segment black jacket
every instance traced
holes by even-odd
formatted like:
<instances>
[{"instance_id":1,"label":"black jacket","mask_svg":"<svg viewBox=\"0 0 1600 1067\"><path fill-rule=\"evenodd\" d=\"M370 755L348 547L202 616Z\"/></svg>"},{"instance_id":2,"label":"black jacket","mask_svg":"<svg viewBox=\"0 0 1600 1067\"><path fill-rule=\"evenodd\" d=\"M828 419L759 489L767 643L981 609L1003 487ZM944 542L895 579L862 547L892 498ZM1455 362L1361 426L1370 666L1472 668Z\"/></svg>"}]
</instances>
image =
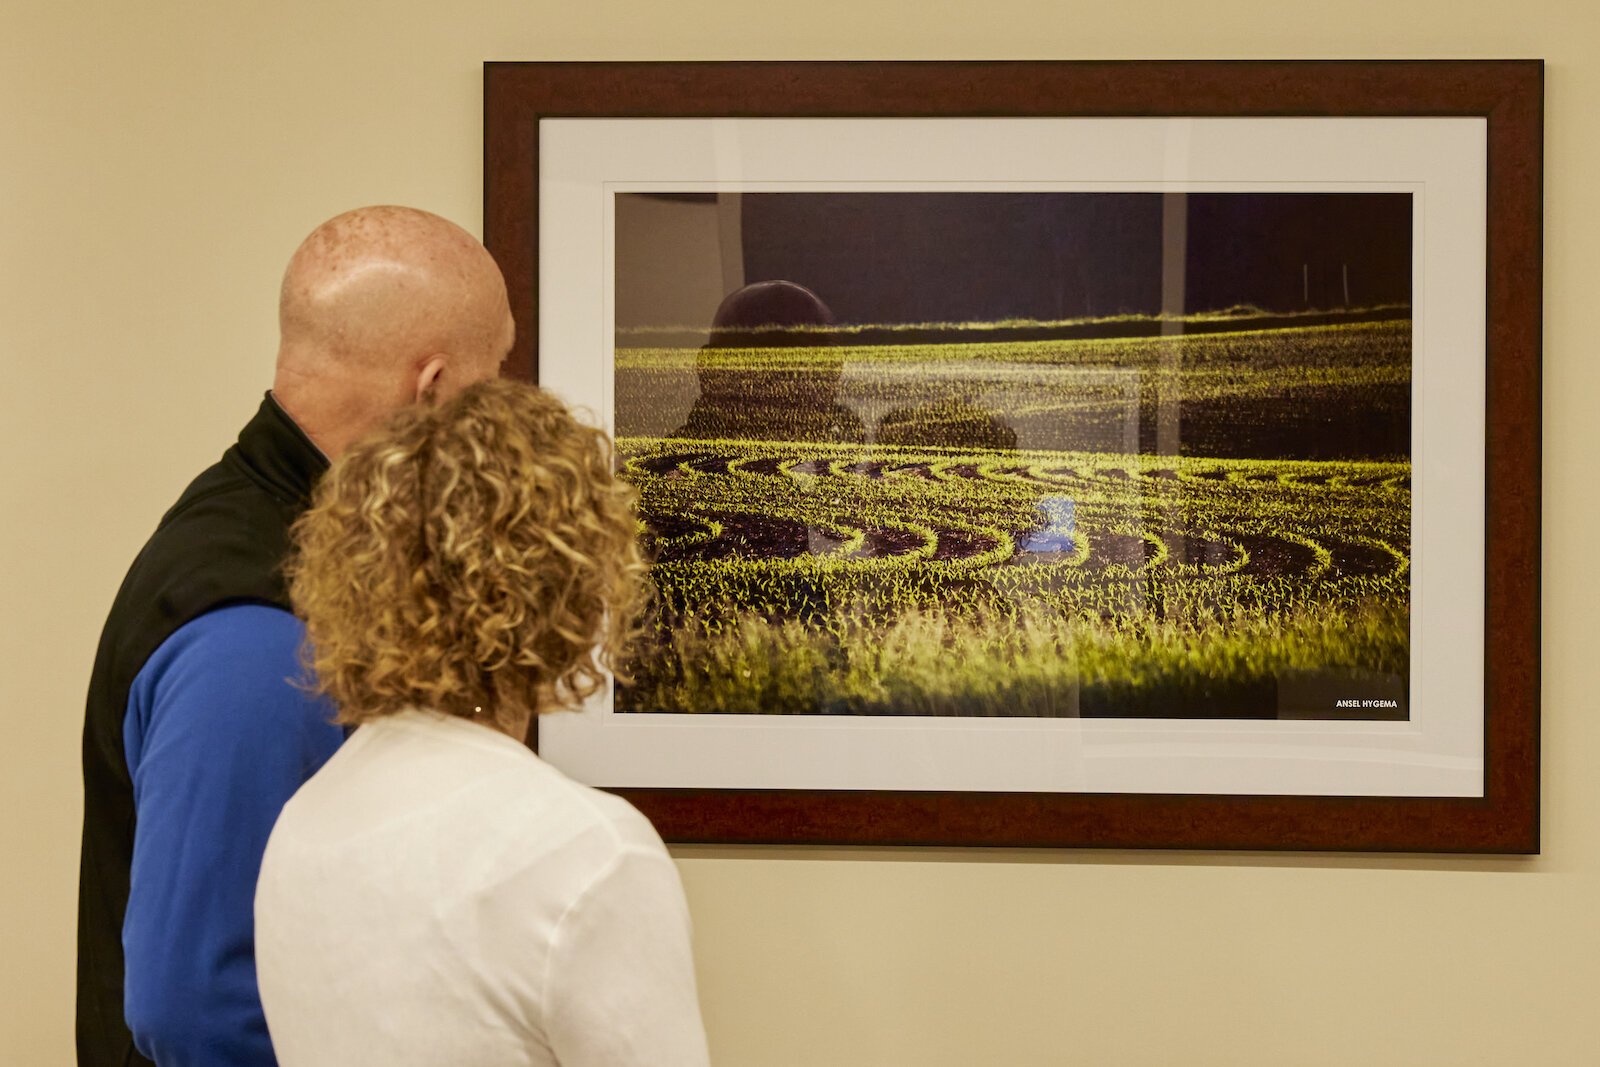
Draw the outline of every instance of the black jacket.
<instances>
[{"instance_id":1,"label":"black jacket","mask_svg":"<svg viewBox=\"0 0 1600 1067\"><path fill-rule=\"evenodd\" d=\"M327 460L268 394L234 446L189 485L136 558L115 599L100 639L88 694L83 746L85 813L80 867L76 1036L79 1062L84 1067L123 1067L150 1063L136 1052L124 1015L123 922L128 902L135 827L133 792L122 739L129 688L150 655L183 624L226 604L254 602L289 608L281 566L289 547L288 529L305 507Z\"/></svg>"}]
</instances>

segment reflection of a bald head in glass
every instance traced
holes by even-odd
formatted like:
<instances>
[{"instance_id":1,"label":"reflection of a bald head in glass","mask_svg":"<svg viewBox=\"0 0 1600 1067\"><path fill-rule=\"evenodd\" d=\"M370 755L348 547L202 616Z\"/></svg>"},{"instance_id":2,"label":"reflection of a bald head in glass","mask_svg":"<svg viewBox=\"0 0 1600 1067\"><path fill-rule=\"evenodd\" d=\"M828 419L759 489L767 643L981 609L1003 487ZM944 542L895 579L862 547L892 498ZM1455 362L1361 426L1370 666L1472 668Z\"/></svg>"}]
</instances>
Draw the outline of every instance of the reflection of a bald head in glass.
<instances>
[{"instance_id":1,"label":"reflection of a bald head in glass","mask_svg":"<svg viewBox=\"0 0 1600 1067\"><path fill-rule=\"evenodd\" d=\"M714 314L708 348L748 347L785 347L817 344L817 331L836 324L832 312L819 296L804 286L784 280L770 280L746 285L726 296Z\"/></svg>"},{"instance_id":2,"label":"reflection of a bald head in glass","mask_svg":"<svg viewBox=\"0 0 1600 1067\"><path fill-rule=\"evenodd\" d=\"M829 350L836 345L835 318L825 302L807 287L785 280L767 280L746 285L726 296L716 310L707 341L695 360L700 394L677 437L815 441L858 443L864 439L862 420L838 402L843 359Z\"/></svg>"}]
</instances>

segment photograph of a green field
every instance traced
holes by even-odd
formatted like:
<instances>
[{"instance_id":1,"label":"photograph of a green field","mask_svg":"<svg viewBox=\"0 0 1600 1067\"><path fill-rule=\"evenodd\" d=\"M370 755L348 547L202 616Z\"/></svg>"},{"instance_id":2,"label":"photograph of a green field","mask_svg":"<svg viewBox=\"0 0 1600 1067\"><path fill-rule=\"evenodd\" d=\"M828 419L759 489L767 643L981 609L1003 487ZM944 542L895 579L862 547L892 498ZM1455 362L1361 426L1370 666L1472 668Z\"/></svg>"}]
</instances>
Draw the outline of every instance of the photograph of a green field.
<instances>
[{"instance_id":1,"label":"photograph of a green field","mask_svg":"<svg viewBox=\"0 0 1600 1067\"><path fill-rule=\"evenodd\" d=\"M1220 321L1151 320L1146 336L1106 321L931 323L898 345L894 328L741 329L704 344L634 345L663 331L617 331L614 394L619 469L639 489L641 536L652 559L654 595L646 633L624 665L632 682L616 687L616 710L648 713L1390 719L1408 716L1410 492L1410 309L1397 302L1294 319L1241 307Z\"/></svg>"}]
</instances>

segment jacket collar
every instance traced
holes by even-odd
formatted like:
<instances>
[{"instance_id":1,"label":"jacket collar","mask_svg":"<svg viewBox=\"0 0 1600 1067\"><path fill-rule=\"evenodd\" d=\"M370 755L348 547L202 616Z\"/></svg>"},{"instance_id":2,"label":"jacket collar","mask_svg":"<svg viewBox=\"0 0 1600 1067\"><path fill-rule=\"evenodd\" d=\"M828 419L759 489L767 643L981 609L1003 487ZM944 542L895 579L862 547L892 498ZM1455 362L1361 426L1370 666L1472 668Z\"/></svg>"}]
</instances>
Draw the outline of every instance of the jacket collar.
<instances>
[{"instance_id":1,"label":"jacket collar","mask_svg":"<svg viewBox=\"0 0 1600 1067\"><path fill-rule=\"evenodd\" d=\"M230 451L243 467L247 475L275 498L286 504L302 506L308 503L316 482L329 465L329 461L268 391L258 411L241 432L237 442Z\"/></svg>"}]
</instances>

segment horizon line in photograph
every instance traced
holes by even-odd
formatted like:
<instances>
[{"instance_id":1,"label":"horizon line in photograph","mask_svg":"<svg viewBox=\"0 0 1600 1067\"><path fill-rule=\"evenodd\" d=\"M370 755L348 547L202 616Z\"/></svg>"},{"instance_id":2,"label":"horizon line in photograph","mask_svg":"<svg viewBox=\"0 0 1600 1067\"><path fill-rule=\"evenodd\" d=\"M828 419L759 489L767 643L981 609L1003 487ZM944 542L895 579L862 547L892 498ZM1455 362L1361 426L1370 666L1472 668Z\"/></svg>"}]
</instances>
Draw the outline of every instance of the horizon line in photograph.
<instances>
[{"instance_id":1,"label":"horizon line in photograph","mask_svg":"<svg viewBox=\"0 0 1600 1067\"><path fill-rule=\"evenodd\" d=\"M827 320L801 328L824 343L879 344L968 335L974 340L1121 336L1222 331L1410 318L1413 195L1387 192L1066 192L628 193L615 193L615 325L620 345L666 347L703 344L720 298L750 282L778 278L810 289L827 309ZM685 259L720 264L720 277L681 269ZM747 323L750 345L759 346L764 323Z\"/></svg>"}]
</instances>

